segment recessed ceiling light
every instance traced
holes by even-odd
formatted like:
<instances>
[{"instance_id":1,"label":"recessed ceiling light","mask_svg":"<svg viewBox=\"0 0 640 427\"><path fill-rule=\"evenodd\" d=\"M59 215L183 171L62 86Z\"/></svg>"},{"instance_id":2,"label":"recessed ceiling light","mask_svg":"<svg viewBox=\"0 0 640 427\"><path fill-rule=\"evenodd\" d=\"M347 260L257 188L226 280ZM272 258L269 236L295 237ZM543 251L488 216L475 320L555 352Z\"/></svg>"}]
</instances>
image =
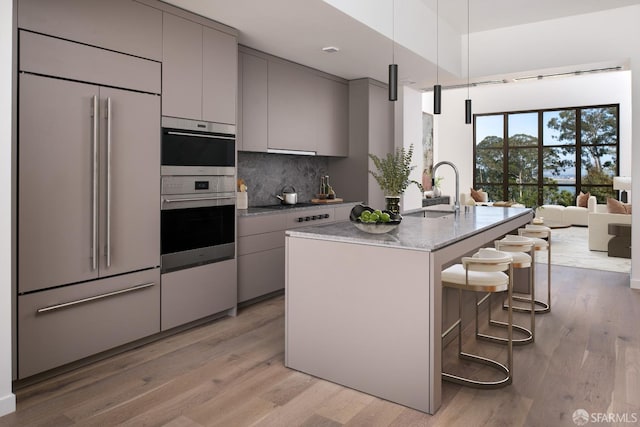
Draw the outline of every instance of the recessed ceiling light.
<instances>
[{"instance_id":1,"label":"recessed ceiling light","mask_svg":"<svg viewBox=\"0 0 640 427\"><path fill-rule=\"evenodd\" d=\"M327 47L323 47L322 50L327 53L334 53L339 51L340 50L338 47L332 46L325 46Z\"/></svg>"}]
</instances>

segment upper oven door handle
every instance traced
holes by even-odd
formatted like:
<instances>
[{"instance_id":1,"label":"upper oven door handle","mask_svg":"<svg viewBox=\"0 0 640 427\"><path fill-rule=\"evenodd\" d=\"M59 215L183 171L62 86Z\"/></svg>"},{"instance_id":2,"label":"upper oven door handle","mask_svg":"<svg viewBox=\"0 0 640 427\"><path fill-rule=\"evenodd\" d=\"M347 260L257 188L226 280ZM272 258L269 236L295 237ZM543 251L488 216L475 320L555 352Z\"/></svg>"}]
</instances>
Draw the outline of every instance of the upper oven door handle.
<instances>
[{"instance_id":1,"label":"upper oven door handle","mask_svg":"<svg viewBox=\"0 0 640 427\"><path fill-rule=\"evenodd\" d=\"M188 202L207 201L213 200L216 200L233 199L232 197L196 197L192 198L186 198L172 199L164 198L163 201L165 203Z\"/></svg>"},{"instance_id":2,"label":"upper oven door handle","mask_svg":"<svg viewBox=\"0 0 640 427\"><path fill-rule=\"evenodd\" d=\"M214 139L218 139L235 140L235 136L226 136L217 134L217 135L204 134L192 133L184 132L168 131L167 134L172 135L185 136L194 137L205 138Z\"/></svg>"}]
</instances>

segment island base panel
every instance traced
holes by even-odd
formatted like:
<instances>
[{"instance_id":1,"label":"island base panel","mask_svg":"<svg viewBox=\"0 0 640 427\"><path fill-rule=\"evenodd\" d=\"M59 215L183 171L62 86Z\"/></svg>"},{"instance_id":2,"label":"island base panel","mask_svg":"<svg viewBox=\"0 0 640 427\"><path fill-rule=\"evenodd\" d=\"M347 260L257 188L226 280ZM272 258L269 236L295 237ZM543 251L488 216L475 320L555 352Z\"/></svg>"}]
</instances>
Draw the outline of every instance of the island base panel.
<instances>
[{"instance_id":1,"label":"island base panel","mask_svg":"<svg viewBox=\"0 0 640 427\"><path fill-rule=\"evenodd\" d=\"M287 269L286 284L286 330L285 363L288 367L431 414L437 409L430 406L431 377L433 358L429 350L434 348L430 335L429 252L301 238L287 237L286 256Z\"/></svg>"}]
</instances>

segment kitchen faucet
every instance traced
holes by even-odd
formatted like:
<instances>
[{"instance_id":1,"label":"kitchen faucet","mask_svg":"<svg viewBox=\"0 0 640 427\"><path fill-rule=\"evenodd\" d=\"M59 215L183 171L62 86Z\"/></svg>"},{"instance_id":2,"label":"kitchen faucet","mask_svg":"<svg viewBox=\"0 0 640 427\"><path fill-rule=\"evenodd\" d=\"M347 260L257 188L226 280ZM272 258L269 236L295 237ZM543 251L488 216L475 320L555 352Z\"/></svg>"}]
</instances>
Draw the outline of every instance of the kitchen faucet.
<instances>
[{"instance_id":1,"label":"kitchen faucet","mask_svg":"<svg viewBox=\"0 0 640 427\"><path fill-rule=\"evenodd\" d=\"M435 173L438 167L444 164L448 165L452 167L455 173L455 190L454 207L454 211L459 212L460 208L459 197L459 173L457 167L452 163L448 161L440 161L433 166L432 171L432 176L433 176L432 180L435 181Z\"/></svg>"}]
</instances>

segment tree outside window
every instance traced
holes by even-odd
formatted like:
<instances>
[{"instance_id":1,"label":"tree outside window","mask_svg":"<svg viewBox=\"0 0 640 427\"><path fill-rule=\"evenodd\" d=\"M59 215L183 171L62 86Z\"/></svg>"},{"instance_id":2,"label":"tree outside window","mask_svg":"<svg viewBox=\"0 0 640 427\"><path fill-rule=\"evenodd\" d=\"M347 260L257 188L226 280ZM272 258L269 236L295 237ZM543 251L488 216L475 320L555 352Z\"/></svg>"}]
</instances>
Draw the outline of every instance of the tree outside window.
<instances>
[{"instance_id":1,"label":"tree outside window","mask_svg":"<svg viewBox=\"0 0 640 427\"><path fill-rule=\"evenodd\" d=\"M574 205L578 191L589 192L597 197L599 202L604 202L607 196L613 196L612 181L614 176L618 174L618 105L608 106L584 107L526 112L505 113L476 116L475 137L475 158L474 187L484 189L492 200L512 200L533 207L544 204Z\"/></svg>"}]
</instances>

